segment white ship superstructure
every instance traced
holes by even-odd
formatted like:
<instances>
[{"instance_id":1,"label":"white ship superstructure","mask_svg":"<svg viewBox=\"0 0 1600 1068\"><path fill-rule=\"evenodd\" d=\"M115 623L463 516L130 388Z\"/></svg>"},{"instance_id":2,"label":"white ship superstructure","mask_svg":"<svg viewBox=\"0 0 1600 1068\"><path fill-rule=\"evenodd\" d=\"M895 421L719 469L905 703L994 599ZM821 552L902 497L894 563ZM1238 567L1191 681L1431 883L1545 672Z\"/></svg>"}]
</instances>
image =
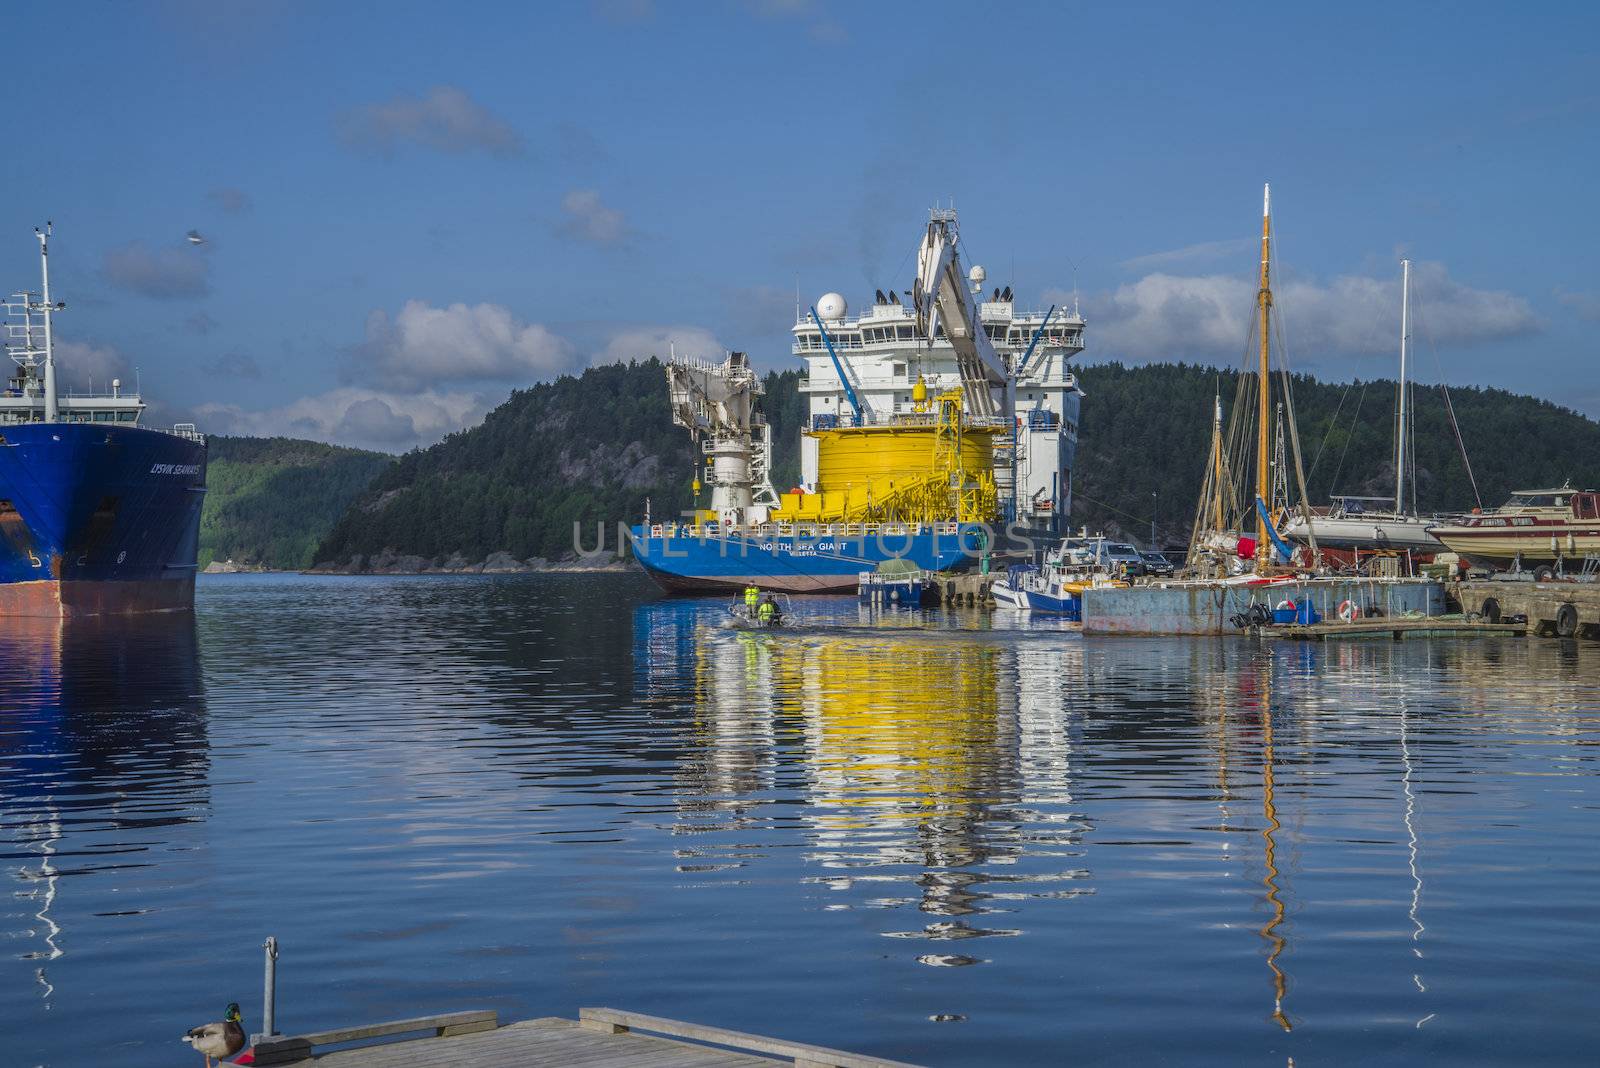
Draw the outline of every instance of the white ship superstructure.
<instances>
[{"instance_id":1,"label":"white ship superstructure","mask_svg":"<svg viewBox=\"0 0 1600 1068\"><path fill-rule=\"evenodd\" d=\"M1060 532L1070 511L1081 392L1067 364L1083 347L1084 320L1076 309L1020 310L1010 285L983 294L984 268L974 266L967 277L989 346L1004 366L1000 374L984 374L969 355L966 369L944 325L961 322L959 315L924 315L935 324L931 340L923 334L913 302L916 293L877 292L871 305L854 316L839 293L826 294L793 325L793 353L808 363L801 389L808 399L807 429L820 430L909 420L927 408L916 395L920 378L924 397L959 389L969 397L986 389L987 411L969 402L966 418L971 425L995 425L994 478L1005 517L1035 529ZM815 493L819 474L818 439L802 436L802 489ZM954 234L954 214L934 213ZM1011 434L1005 433L1008 410L1014 411Z\"/></svg>"}]
</instances>

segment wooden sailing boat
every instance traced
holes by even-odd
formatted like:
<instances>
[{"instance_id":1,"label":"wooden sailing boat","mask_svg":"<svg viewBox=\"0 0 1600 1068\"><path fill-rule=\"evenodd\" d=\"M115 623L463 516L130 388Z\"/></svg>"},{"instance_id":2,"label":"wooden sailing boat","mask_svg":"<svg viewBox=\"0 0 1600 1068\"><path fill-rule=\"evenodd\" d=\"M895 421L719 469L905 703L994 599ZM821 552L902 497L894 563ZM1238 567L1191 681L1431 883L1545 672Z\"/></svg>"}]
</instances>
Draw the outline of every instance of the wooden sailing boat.
<instances>
[{"instance_id":1,"label":"wooden sailing boat","mask_svg":"<svg viewBox=\"0 0 1600 1068\"><path fill-rule=\"evenodd\" d=\"M1289 566L1295 551L1280 537L1269 517L1273 472L1269 440L1271 402L1271 219L1270 184L1264 187L1259 285L1257 297L1258 365L1252 374L1242 375L1228 434L1223 434L1221 396L1214 401L1212 445L1187 563L1190 572L1209 577L1239 576L1249 572L1264 578ZM1232 459L1246 452L1253 428L1256 475L1254 494L1245 495L1238 485ZM1293 443L1297 478L1304 501L1304 479L1301 473L1298 440L1294 430L1293 407L1285 386L1282 410L1288 413L1289 440ZM1248 391L1255 390L1254 419L1249 416ZM1316 532L1307 531L1313 557L1316 552Z\"/></svg>"}]
</instances>

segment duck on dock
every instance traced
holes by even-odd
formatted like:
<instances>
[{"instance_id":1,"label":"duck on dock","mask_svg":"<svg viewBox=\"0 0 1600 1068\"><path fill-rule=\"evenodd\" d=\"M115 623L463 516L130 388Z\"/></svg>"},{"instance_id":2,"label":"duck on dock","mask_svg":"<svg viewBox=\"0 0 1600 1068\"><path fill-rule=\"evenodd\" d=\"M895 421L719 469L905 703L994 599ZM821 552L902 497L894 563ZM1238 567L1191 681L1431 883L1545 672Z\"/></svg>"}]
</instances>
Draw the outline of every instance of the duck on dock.
<instances>
[{"instance_id":1,"label":"duck on dock","mask_svg":"<svg viewBox=\"0 0 1600 1068\"><path fill-rule=\"evenodd\" d=\"M206 1059L206 1068L210 1068L213 1056L219 1061L238 1053L245 1046L246 1038L239 1005L235 1003L228 1003L223 1020L198 1026L188 1031L182 1040L204 1055Z\"/></svg>"}]
</instances>

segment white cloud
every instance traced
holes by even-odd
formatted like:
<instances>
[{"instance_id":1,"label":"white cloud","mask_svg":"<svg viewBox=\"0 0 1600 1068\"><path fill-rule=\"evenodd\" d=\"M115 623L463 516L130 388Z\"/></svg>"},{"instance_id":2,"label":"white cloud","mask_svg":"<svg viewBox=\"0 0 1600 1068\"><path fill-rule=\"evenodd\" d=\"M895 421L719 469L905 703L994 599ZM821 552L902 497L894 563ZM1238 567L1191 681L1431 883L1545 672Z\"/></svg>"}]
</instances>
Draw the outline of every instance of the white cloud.
<instances>
[{"instance_id":1,"label":"white cloud","mask_svg":"<svg viewBox=\"0 0 1600 1068\"><path fill-rule=\"evenodd\" d=\"M557 229L562 235L603 245L617 244L625 240L630 234L622 212L604 204L599 193L594 190L572 190L565 195L561 205L564 217Z\"/></svg>"},{"instance_id":2,"label":"white cloud","mask_svg":"<svg viewBox=\"0 0 1600 1068\"><path fill-rule=\"evenodd\" d=\"M526 383L568 370L575 360L571 344L541 325L522 322L503 306L487 303L434 307L420 300L408 301L392 319L383 309L371 311L367 320L365 341L354 348L344 378L391 389L415 389L442 382L495 381Z\"/></svg>"},{"instance_id":3,"label":"white cloud","mask_svg":"<svg viewBox=\"0 0 1600 1068\"><path fill-rule=\"evenodd\" d=\"M105 251L102 262L102 271L107 281L121 289L144 296L166 299L205 296L209 290L209 258L196 246L187 245L152 248L141 241Z\"/></svg>"},{"instance_id":4,"label":"white cloud","mask_svg":"<svg viewBox=\"0 0 1600 1068\"><path fill-rule=\"evenodd\" d=\"M1600 293L1588 292L1573 292L1557 289L1556 294L1561 302L1573 310L1578 317L1589 322L1600 322Z\"/></svg>"},{"instance_id":5,"label":"white cloud","mask_svg":"<svg viewBox=\"0 0 1600 1068\"><path fill-rule=\"evenodd\" d=\"M1158 272L1085 300L1092 349L1106 356L1135 359L1238 358L1248 342L1255 314L1256 283L1251 279L1226 275L1183 276ZM1291 360L1302 367L1332 354L1348 355L1390 351L1398 345L1400 306L1399 279L1343 275L1329 281L1291 280L1274 286L1275 305L1284 323ZM1419 323L1413 335L1456 345L1502 340L1538 332L1542 325L1525 298L1504 291L1477 289L1450 278L1442 263L1417 263L1412 270L1412 306ZM1050 293L1048 299L1066 299L1063 293Z\"/></svg>"},{"instance_id":6,"label":"white cloud","mask_svg":"<svg viewBox=\"0 0 1600 1068\"><path fill-rule=\"evenodd\" d=\"M841 25L826 14L818 0L745 0L745 7L756 16L771 19L796 19L806 22L809 35L819 43L840 44L848 42L848 35Z\"/></svg>"},{"instance_id":7,"label":"white cloud","mask_svg":"<svg viewBox=\"0 0 1600 1068\"><path fill-rule=\"evenodd\" d=\"M195 415L204 431L218 434L295 437L394 452L432 444L450 433L479 422L491 404L489 397L464 391L425 391L417 393L395 393L357 388L340 388L321 394L303 397L278 407L252 411L228 404L205 404L196 409Z\"/></svg>"},{"instance_id":8,"label":"white cloud","mask_svg":"<svg viewBox=\"0 0 1600 1068\"><path fill-rule=\"evenodd\" d=\"M727 347L709 330L692 325L630 326L619 330L610 336L605 346L593 355L591 363L597 365L624 362L656 356L664 360L675 350L679 356L691 356L715 363L720 362Z\"/></svg>"},{"instance_id":9,"label":"white cloud","mask_svg":"<svg viewBox=\"0 0 1600 1068\"><path fill-rule=\"evenodd\" d=\"M345 111L336 118L336 130L342 142L352 150L389 157L402 147L416 146L453 154L481 151L500 156L520 155L524 148L523 138L515 129L456 86L436 86L420 98L402 93L383 102L364 105Z\"/></svg>"},{"instance_id":10,"label":"white cloud","mask_svg":"<svg viewBox=\"0 0 1600 1068\"><path fill-rule=\"evenodd\" d=\"M1234 255L1253 246L1255 242L1249 238L1198 243L1175 249L1146 254L1121 261L1119 266L1132 270L1145 270L1172 266L1176 264L1203 262Z\"/></svg>"},{"instance_id":11,"label":"white cloud","mask_svg":"<svg viewBox=\"0 0 1600 1068\"><path fill-rule=\"evenodd\" d=\"M88 391L105 392L109 390L113 379L120 379L131 393L134 385L133 369L128 359L113 346L57 339L54 344L58 389L65 391Z\"/></svg>"},{"instance_id":12,"label":"white cloud","mask_svg":"<svg viewBox=\"0 0 1600 1068\"><path fill-rule=\"evenodd\" d=\"M654 0L598 0L597 6L602 15L609 20L620 25L629 25L652 20L656 14Z\"/></svg>"},{"instance_id":13,"label":"white cloud","mask_svg":"<svg viewBox=\"0 0 1600 1068\"><path fill-rule=\"evenodd\" d=\"M442 386L507 379L524 386L579 367L575 345L539 326L517 322L506 309L490 304L437 308L412 300L391 321L381 310L368 317L368 340L354 352L352 369L369 373L370 384L346 386L267 409L249 410L234 404L203 404L192 415L206 433L298 437L394 452L435 443L448 434L478 423L489 409L506 400L505 388L487 385L481 390ZM690 325L638 325L612 329L590 358L595 365L659 356L665 359L671 350L718 362L725 347L709 329ZM242 363L227 368L234 373L249 369Z\"/></svg>"}]
</instances>

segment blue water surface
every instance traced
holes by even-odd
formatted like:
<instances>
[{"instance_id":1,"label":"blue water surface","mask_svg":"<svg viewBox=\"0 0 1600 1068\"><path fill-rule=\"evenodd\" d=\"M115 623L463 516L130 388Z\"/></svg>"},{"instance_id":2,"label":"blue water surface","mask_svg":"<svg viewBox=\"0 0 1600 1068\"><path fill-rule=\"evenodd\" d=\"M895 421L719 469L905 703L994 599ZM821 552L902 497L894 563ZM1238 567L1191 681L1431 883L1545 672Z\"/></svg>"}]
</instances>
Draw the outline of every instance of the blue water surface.
<instances>
[{"instance_id":1,"label":"blue water surface","mask_svg":"<svg viewBox=\"0 0 1600 1068\"><path fill-rule=\"evenodd\" d=\"M4 620L0 647L0 1065L187 1064L178 1036L236 999L259 1026L262 938L280 939L279 1029L292 1032L463 1008L497 1008L505 1021L608 1005L932 1064L1590 1064L1600 1040L1600 645L1511 639L1305 644L1228 640L1083 639L1062 623L1010 613L869 613L847 598L796 600L792 627L773 634L728 630L722 601L661 599L638 575L397 578L205 576L193 618L67 624Z\"/></svg>"}]
</instances>

